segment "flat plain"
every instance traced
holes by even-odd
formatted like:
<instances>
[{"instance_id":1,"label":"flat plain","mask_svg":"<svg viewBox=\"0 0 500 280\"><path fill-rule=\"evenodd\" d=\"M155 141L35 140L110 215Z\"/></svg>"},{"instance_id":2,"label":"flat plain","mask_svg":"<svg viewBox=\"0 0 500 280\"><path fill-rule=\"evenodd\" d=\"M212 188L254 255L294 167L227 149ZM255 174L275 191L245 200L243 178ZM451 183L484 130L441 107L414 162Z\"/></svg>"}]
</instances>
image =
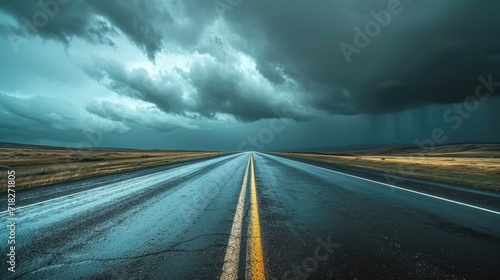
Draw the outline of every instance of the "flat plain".
<instances>
[{"instance_id":1,"label":"flat plain","mask_svg":"<svg viewBox=\"0 0 500 280\"><path fill-rule=\"evenodd\" d=\"M394 147L359 151L327 153L298 152L288 153L278 153L281 155L318 161L343 166L370 170L384 173L434 181L468 186L473 187L500 190L500 144L458 144L425 149L414 147L406 147L398 146Z\"/></svg>"},{"instance_id":2,"label":"flat plain","mask_svg":"<svg viewBox=\"0 0 500 280\"><path fill-rule=\"evenodd\" d=\"M67 149L54 147L0 143L0 182L7 182L7 170L14 170L16 174L16 189L23 189L69 181L128 171L205 158L224 154L219 152L191 151L132 150L124 149L109 149L103 148L88 150ZM6 184L1 184L0 192L6 192Z\"/></svg>"}]
</instances>

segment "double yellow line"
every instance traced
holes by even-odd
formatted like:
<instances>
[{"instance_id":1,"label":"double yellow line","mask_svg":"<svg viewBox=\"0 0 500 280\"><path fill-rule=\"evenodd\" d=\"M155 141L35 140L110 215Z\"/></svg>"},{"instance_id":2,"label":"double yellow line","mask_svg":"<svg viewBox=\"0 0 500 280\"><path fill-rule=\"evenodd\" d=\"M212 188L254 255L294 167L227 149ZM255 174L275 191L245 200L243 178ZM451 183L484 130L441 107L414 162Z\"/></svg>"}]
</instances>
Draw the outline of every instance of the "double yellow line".
<instances>
[{"instance_id":1,"label":"double yellow line","mask_svg":"<svg viewBox=\"0 0 500 280\"><path fill-rule=\"evenodd\" d=\"M250 210L251 214L248 233L249 237L247 240L246 279L255 279L257 280L266 279L262 242L260 222L257 194L253 155L251 154L248 161L237 206L225 256L222 272L220 280L234 280L238 279L238 272L240 249L242 237L242 229L244 210L248 174L250 168Z\"/></svg>"}]
</instances>

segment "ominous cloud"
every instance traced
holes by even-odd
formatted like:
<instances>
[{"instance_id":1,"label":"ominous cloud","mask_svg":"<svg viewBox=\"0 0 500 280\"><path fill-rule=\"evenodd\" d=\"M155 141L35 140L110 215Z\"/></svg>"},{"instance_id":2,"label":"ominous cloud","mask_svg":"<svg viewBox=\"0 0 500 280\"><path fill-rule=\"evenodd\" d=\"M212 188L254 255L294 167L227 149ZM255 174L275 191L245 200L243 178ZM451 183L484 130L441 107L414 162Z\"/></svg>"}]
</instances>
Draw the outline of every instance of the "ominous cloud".
<instances>
[{"instance_id":1,"label":"ominous cloud","mask_svg":"<svg viewBox=\"0 0 500 280\"><path fill-rule=\"evenodd\" d=\"M115 132L122 133L128 131L129 128L119 121L114 121L107 118L102 118L91 115L69 102L47 97L36 96L28 99L23 99L10 96L0 93L0 107L4 116L0 125L0 129L15 129L19 131L25 131L29 128L33 129L39 132L43 131L47 132L55 130L66 131L101 131L105 133Z\"/></svg>"},{"instance_id":2,"label":"ominous cloud","mask_svg":"<svg viewBox=\"0 0 500 280\"><path fill-rule=\"evenodd\" d=\"M493 0L476 1L460 0L427 1L393 0L278 0L274 1L246 0L237 5L216 6L213 1L177 0L132 1L110 0L43 0L23 1L5 0L0 2L0 50L14 53L2 67L4 86L0 86L1 113L5 118L1 129L10 129L24 120L50 129L80 131L88 127L116 133L132 132L138 127L164 133L179 128L197 130L225 122L244 127L266 119L285 118L308 123L341 116L368 117L378 115L394 116L428 108L442 108L474 95L480 84L480 94L490 93L495 97L500 79L500 38L495 33L500 25L500 2ZM65 50L55 55L54 44ZM37 110L19 110L31 106ZM489 104L494 98L482 102Z\"/></svg>"},{"instance_id":3,"label":"ominous cloud","mask_svg":"<svg viewBox=\"0 0 500 280\"><path fill-rule=\"evenodd\" d=\"M286 117L298 120L306 120L308 116L303 107L297 100L299 95L292 86L274 86L268 81L259 76L255 70L245 69L246 60L223 64L218 63L209 57L202 56L195 60L188 71L173 69L174 74L161 72L153 76L148 73L146 69L142 68L125 69L124 65L115 61L99 60L84 67L86 73L116 93L125 96L141 100L155 105L164 112L194 118L204 118L213 119L223 115L228 115L245 122L254 121L265 118ZM281 112L286 109L286 115L281 116L277 111ZM246 66L251 68L252 64Z\"/></svg>"},{"instance_id":4,"label":"ominous cloud","mask_svg":"<svg viewBox=\"0 0 500 280\"><path fill-rule=\"evenodd\" d=\"M152 60L165 49L187 50L191 52L207 52L217 59L210 65L192 64L194 77L188 77L200 94L199 101L206 104L190 104L187 109L209 116L219 113L232 114L245 121L272 117L268 106L281 105L273 98L267 98L270 102L252 97L260 90L238 85L235 70L228 67L210 48L220 47L226 44L252 58L259 73L277 88L290 79L299 84L305 97L301 97L300 101L308 100L304 105L334 114L378 113L396 111L432 103L450 103L459 101L474 92L479 75L500 74L500 39L491 32L500 22L496 14L500 7L499 1L484 1L480 4L469 1L441 1L437 3L389 0L367 1L302 1L246 1L223 14L218 15L214 6L187 1L58 1L53 0L41 5L27 1L3 1L0 7L17 20L18 27L30 31L29 26L36 28L38 36L55 39L67 44L75 37L85 38L88 42L114 45L115 33L122 32ZM127 86L147 100L170 112L183 111L180 99L183 90L170 86L141 91L138 87L139 72L127 82L109 71L110 79L117 78L114 89L122 93L128 90ZM379 30L374 37L367 36L369 43L360 49L355 43L355 37L360 35L354 28L359 27L365 35L367 24L376 20L374 13L380 16ZM220 20L228 27L219 34L207 34L215 39L212 46L203 45L199 38L204 37L204 30ZM361 52L349 54L350 64L339 47L343 41L356 48ZM397 13L388 15L381 10L390 10L388 6L394 6ZM221 102L226 105L214 105Z\"/></svg>"},{"instance_id":5,"label":"ominous cloud","mask_svg":"<svg viewBox=\"0 0 500 280\"><path fill-rule=\"evenodd\" d=\"M149 59L154 60L156 55L172 40L186 44L196 42L196 37L203 29L203 13L195 7L194 2L183 4L173 1L147 1L133 0L129 1L111 0L107 1L91 0L86 1L80 0L43 0L41 1L4 1L0 2L0 8L15 19L17 25L4 26L4 30L10 30L11 35L30 37L39 36L45 38L58 40L65 44L69 44L73 38L82 38L90 42L114 45L114 38L118 31L123 33L142 50L146 53ZM173 18L170 12L183 12L183 8L193 12L193 16L197 16L196 20L182 17ZM12 37L12 41L18 41L18 38Z\"/></svg>"},{"instance_id":6,"label":"ominous cloud","mask_svg":"<svg viewBox=\"0 0 500 280\"><path fill-rule=\"evenodd\" d=\"M371 11L378 13L382 10L388 10L388 4L399 1L307 1L294 0L290 1L247 1L232 12L225 13L236 32L249 39L246 50L257 56L258 70L272 81L277 72L268 71L272 65L298 80L308 89L307 95L313 96L310 105L334 113L379 113L397 111L410 107L423 106L427 104L460 102L465 97L474 93L479 75L500 77L500 38L493 35L500 23L496 13L500 8L500 1L484 1L480 3L468 1L441 1L437 2L413 1L401 1L398 14L393 14L385 27L381 27L377 35L369 38L369 43L357 53L351 55L351 64L347 62L339 46L343 42L356 46L354 40L357 33L353 28L358 27L366 34L365 27L371 21L376 21Z\"/></svg>"}]
</instances>

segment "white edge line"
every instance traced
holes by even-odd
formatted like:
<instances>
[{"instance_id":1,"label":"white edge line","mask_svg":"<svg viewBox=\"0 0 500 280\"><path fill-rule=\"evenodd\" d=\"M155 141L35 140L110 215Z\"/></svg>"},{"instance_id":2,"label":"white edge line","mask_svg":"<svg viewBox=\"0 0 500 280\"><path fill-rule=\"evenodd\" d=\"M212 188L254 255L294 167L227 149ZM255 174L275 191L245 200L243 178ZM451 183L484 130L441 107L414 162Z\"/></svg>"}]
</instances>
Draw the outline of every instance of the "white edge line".
<instances>
[{"instance_id":1,"label":"white edge line","mask_svg":"<svg viewBox=\"0 0 500 280\"><path fill-rule=\"evenodd\" d=\"M448 199L433 195L412 190L407 189L389 184L357 176L344 173L330 169L317 166L311 164L305 163L295 160L287 159L289 158L279 157L290 161L291 161L299 163L328 171L336 173L355 178L386 186L413 193L441 200L476 209L488 212L495 214L500 215L500 212L480 207ZM270 155L265 155L268 156Z\"/></svg>"},{"instance_id":2,"label":"white edge line","mask_svg":"<svg viewBox=\"0 0 500 280\"><path fill-rule=\"evenodd\" d=\"M250 165L250 156L249 158L246 169L238 202L230 235L228 243L224 260L224 264L222 269L222 273L220 279L226 280L231 279L238 279L238 272L240 249L241 243L242 227L243 215L247 185L249 165Z\"/></svg>"}]
</instances>

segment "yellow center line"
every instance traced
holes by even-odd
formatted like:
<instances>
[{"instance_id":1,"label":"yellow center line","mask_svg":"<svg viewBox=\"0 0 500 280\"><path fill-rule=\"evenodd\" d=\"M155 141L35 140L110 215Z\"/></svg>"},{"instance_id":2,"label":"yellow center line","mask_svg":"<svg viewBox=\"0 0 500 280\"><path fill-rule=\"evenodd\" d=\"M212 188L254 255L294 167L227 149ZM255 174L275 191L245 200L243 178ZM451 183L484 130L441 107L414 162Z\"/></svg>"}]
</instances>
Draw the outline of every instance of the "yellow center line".
<instances>
[{"instance_id":1,"label":"yellow center line","mask_svg":"<svg viewBox=\"0 0 500 280\"><path fill-rule=\"evenodd\" d=\"M251 252L251 273L252 279L266 279L263 253L262 244L260 222L257 195L255 175L253 156L253 153L250 158L251 172Z\"/></svg>"}]
</instances>

